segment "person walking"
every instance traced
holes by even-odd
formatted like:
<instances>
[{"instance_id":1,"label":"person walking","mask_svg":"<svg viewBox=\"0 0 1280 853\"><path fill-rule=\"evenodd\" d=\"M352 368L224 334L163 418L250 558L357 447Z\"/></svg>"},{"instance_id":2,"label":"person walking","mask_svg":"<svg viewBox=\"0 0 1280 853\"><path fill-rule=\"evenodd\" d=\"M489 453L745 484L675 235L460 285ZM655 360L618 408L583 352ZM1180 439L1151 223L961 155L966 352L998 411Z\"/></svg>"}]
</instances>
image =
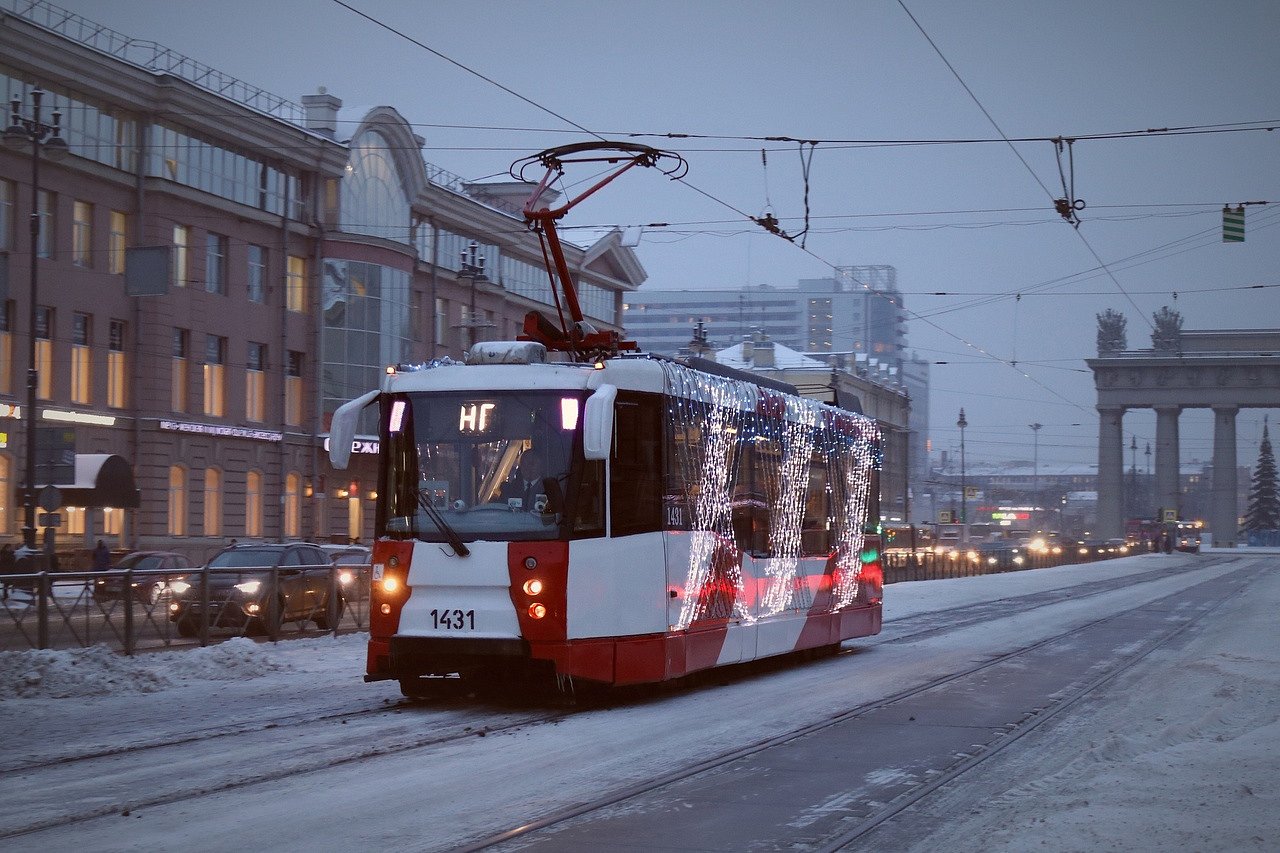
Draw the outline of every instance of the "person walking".
<instances>
[{"instance_id":1,"label":"person walking","mask_svg":"<svg viewBox=\"0 0 1280 853\"><path fill-rule=\"evenodd\" d=\"M92 569L95 571L107 571L112 569L110 551L103 540L99 539L95 548L92 553Z\"/></svg>"}]
</instances>

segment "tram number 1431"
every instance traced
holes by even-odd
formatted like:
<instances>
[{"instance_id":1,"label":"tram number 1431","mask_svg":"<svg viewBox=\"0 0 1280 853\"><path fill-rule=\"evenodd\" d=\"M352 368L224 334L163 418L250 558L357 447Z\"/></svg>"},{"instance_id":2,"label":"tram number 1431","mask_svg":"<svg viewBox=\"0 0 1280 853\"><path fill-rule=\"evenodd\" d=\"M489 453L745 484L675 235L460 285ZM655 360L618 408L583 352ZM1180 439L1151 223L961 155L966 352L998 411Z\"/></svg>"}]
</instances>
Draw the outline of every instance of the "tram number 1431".
<instances>
[{"instance_id":1,"label":"tram number 1431","mask_svg":"<svg viewBox=\"0 0 1280 853\"><path fill-rule=\"evenodd\" d=\"M460 609L432 609L430 613L434 629L475 630L475 610L464 611Z\"/></svg>"}]
</instances>

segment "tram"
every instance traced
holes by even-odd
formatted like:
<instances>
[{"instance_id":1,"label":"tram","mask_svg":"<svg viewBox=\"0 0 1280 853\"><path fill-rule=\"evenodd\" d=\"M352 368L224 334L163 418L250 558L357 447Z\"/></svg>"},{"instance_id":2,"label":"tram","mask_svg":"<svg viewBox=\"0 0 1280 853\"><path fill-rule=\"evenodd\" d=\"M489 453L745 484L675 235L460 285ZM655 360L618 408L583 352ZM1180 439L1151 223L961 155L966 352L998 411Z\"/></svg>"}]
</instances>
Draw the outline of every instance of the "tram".
<instances>
[{"instance_id":1,"label":"tram","mask_svg":"<svg viewBox=\"0 0 1280 853\"><path fill-rule=\"evenodd\" d=\"M701 360L679 361L635 352L628 343L586 327L571 300L569 321L557 328L537 315L527 318L522 341L476 343L465 360L389 368L380 388L341 406L331 421L330 456L335 468L346 467L361 412L376 405L380 445L366 681L396 679L407 696L424 695L434 675L484 679L543 674L564 686L581 681L611 686L663 682L710 668L805 650L835 651L843 640L880 632L882 591L878 495L881 437L875 420L808 398L777 382ZM560 254L549 219L553 258Z\"/></svg>"}]
</instances>

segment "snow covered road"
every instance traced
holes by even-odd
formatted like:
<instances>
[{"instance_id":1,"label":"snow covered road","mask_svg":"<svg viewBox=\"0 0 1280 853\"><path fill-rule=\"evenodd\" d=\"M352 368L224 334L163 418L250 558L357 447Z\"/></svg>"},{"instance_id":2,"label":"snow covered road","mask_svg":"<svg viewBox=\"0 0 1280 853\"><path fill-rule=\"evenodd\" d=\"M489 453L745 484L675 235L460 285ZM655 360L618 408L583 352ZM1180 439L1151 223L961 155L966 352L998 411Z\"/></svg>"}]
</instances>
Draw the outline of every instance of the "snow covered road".
<instances>
[{"instance_id":1,"label":"snow covered road","mask_svg":"<svg viewBox=\"0 0 1280 853\"><path fill-rule=\"evenodd\" d=\"M248 838L264 849L443 849L803 726L1115 612L1279 558L1244 554L1145 555L1100 563L991 576L895 585L888 589L884 635L848 644L840 657L762 672L737 673L703 686L569 712L547 707L505 707L466 698L431 704L404 704L393 684L362 684L363 642L360 636L259 644L240 639L214 648L124 658L102 651L5 653L0 656L0 769L7 777L0 810L0 843L13 850L92 848L96 850L241 849ZM1146 823L1174 826L1165 811L1175 808L1183 845L1199 849L1244 849L1280 838L1275 816L1277 733L1280 642L1273 618L1280 601L1280 574L1267 576L1233 599L1185 645L1160 651L1125 679L996 761L1007 768L981 771L983 796L971 782L921 804L894 846L988 850L992 839L1010 849L1119 849L1152 850ZM1153 754L1177 770L1166 779L1152 772ZM1101 799L1080 793L1094 783L1109 793Z\"/></svg>"}]
</instances>

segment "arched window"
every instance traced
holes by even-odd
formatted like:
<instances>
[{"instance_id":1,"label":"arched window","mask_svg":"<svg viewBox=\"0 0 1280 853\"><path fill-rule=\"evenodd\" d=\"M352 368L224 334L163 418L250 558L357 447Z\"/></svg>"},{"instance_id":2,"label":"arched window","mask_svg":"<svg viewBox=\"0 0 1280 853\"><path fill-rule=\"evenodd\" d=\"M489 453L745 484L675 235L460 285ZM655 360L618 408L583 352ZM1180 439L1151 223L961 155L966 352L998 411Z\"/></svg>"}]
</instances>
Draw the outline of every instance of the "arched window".
<instances>
[{"instance_id":1,"label":"arched window","mask_svg":"<svg viewBox=\"0 0 1280 853\"><path fill-rule=\"evenodd\" d=\"M175 464L169 468L168 519L168 534L174 536L187 536L187 472L185 468Z\"/></svg>"},{"instance_id":2,"label":"arched window","mask_svg":"<svg viewBox=\"0 0 1280 853\"><path fill-rule=\"evenodd\" d=\"M204 487L203 532L205 536L219 536L222 532L222 474L219 469L211 467L205 470Z\"/></svg>"},{"instance_id":3,"label":"arched window","mask_svg":"<svg viewBox=\"0 0 1280 853\"><path fill-rule=\"evenodd\" d=\"M262 507L262 475L259 471L251 471L247 473L246 480L245 503L245 535L253 537L261 537L263 528Z\"/></svg>"},{"instance_id":4,"label":"arched window","mask_svg":"<svg viewBox=\"0 0 1280 853\"><path fill-rule=\"evenodd\" d=\"M300 519L301 477L295 472L287 474L285 485L284 516L284 537L289 538L299 538Z\"/></svg>"},{"instance_id":5,"label":"arched window","mask_svg":"<svg viewBox=\"0 0 1280 853\"><path fill-rule=\"evenodd\" d=\"M351 143L347 172L344 178L340 200L341 206L341 227L344 231L371 235L403 243L410 242L410 208L391 151L391 146L386 137L376 131L367 130Z\"/></svg>"}]
</instances>

